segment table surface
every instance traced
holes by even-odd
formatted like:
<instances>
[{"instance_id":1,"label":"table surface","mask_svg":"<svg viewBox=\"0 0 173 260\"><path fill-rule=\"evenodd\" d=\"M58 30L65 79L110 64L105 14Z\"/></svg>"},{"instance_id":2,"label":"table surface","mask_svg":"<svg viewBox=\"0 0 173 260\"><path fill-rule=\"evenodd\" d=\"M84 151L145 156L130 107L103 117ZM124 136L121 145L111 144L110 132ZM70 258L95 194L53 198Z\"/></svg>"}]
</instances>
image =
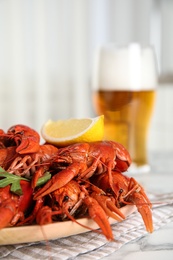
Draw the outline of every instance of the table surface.
<instances>
[{"instance_id":1,"label":"table surface","mask_svg":"<svg viewBox=\"0 0 173 260\"><path fill-rule=\"evenodd\" d=\"M135 241L129 243L123 246L117 251L111 255L110 255L101 259L106 260L111 260L115 259L118 260L122 259L125 260L132 260L136 259L145 260L151 260L155 259L160 260L166 259L167 260L173 260L173 222L167 224L163 227L155 231L151 234L149 234ZM173 152L161 154L159 153L154 153L151 157L151 172L144 174L138 175L134 175L136 180L141 184L142 184L146 191L149 192L158 194L165 193L173 192Z\"/></svg>"}]
</instances>

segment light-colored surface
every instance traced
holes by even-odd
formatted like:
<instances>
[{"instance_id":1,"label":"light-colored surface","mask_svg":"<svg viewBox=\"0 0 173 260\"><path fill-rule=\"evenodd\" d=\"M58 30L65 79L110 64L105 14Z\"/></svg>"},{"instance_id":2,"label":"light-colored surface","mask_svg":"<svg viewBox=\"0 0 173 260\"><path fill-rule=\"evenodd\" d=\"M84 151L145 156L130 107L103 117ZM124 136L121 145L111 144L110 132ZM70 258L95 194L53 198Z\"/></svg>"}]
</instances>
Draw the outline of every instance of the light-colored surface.
<instances>
[{"instance_id":1,"label":"light-colored surface","mask_svg":"<svg viewBox=\"0 0 173 260\"><path fill-rule=\"evenodd\" d=\"M133 0L126 1L118 0L111 1L101 0L87 0L79 1L73 0L67 1L45 0L39 1L17 0L0 1L0 37L1 41L0 50L0 102L1 106L0 115L0 127L5 129L18 122L27 124L39 130L43 123L49 118L60 119L72 117L81 117L92 116L91 95L90 97L91 78L93 55L97 45L113 42L120 44L128 43L135 40L145 45L150 43L155 45L159 63L159 67L165 72L173 72L173 61L172 57L173 47L173 1L169 0L149 0L145 1ZM171 135L172 131L164 124L165 118L160 115L166 107L171 106L166 116L171 118L173 109L170 100L172 94L168 89L166 97L161 95L162 103L158 112L159 120L158 124L155 124L154 135L162 128L163 133L165 137ZM154 144L157 144L158 138Z\"/></svg>"},{"instance_id":2,"label":"light-colored surface","mask_svg":"<svg viewBox=\"0 0 173 260\"><path fill-rule=\"evenodd\" d=\"M67 221L65 222L60 222L42 226L36 225L20 227L11 227L0 230L0 245L18 244L21 243L37 242L39 241L55 239L69 236L86 232L89 230L83 227L78 224L71 221ZM83 218L84 219L79 219L78 222L84 225L93 229L98 229L98 225L92 220L91 219ZM133 213L136 209L136 207L128 205L122 208L121 207L121 211L126 217ZM115 219L110 219L110 223L116 223Z\"/></svg>"},{"instance_id":3,"label":"light-colored surface","mask_svg":"<svg viewBox=\"0 0 173 260\"><path fill-rule=\"evenodd\" d=\"M132 260L136 259L145 260L151 260L155 259L160 260L173 260L173 222L167 224L161 228L152 233L121 247L119 250L110 255L106 257L102 258L102 260ZM135 175L135 178L146 188L147 192L151 192L156 194L173 193L173 161L172 159L173 153L163 154L157 153L152 155L151 159L152 163L152 169L150 173L141 175ZM169 199L167 197L167 202Z\"/></svg>"},{"instance_id":4,"label":"light-colored surface","mask_svg":"<svg viewBox=\"0 0 173 260\"><path fill-rule=\"evenodd\" d=\"M145 260L154 260L152 259L162 260L166 259L167 260L172 260L173 258L173 221L162 228L156 231L152 234L148 236L146 236L136 241L130 243L124 246L119 250L115 253L106 257L102 258L102 260L138 260L136 259Z\"/></svg>"}]
</instances>

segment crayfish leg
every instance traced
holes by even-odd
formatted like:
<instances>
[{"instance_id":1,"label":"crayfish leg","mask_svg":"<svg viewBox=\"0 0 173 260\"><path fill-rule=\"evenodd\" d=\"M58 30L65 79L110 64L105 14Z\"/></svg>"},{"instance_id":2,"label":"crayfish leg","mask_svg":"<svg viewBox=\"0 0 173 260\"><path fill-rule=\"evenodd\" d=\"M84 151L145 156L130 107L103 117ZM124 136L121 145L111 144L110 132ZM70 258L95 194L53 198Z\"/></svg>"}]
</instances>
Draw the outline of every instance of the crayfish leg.
<instances>
[{"instance_id":1,"label":"crayfish leg","mask_svg":"<svg viewBox=\"0 0 173 260\"><path fill-rule=\"evenodd\" d=\"M43 175L45 171L44 167L40 167L39 169L35 171L32 177L31 184L32 188L34 189L36 187L38 179L43 176Z\"/></svg>"},{"instance_id":2,"label":"crayfish leg","mask_svg":"<svg viewBox=\"0 0 173 260\"><path fill-rule=\"evenodd\" d=\"M40 198L42 199L36 200L36 202L34 208L30 215L22 221L20 221L17 225L17 226L21 226L25 224L31 224L35 221L37 213L40 209L44 207L44 198Z\"/></svg>"}]
</instances>

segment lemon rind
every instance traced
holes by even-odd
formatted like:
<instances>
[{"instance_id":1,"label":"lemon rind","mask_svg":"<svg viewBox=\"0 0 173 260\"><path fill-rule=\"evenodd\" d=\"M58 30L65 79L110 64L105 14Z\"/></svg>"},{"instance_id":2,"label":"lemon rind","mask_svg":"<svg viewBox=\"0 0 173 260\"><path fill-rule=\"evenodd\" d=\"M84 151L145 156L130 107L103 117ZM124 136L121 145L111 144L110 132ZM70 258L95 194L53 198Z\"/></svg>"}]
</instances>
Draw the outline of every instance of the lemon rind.
<instances>
[{"instance_id":1,"label":"lemon rind","mask_svg":"<svg viewBox=\"0 0 173 260\"><path fill-rule=\"evenodd\" d=\"M98 116L94 118L86 118L84 119L91 120L91 124L84 130L78 134L74 135L72 135L69 137L59 137L61 138L56 137L52 137L51 135L50 139L47 134L46 134L44 129L46 126L44 125L41 130L42 137L47 141L53 143L65 143L69 141L74 141L79 138L83 135L87 133L93 126L94 125L95 125L97 121L102 120L102 119L104 116L102 116L104 115ZM51 119L49 119L46 124L47 125L52 122L56 122ZM69 118L71 119L67 119L70 120L74 120L78 118ZM78 120L84 120L82 119L84 118L80 119Z\"/></svg>"}]
</instances>

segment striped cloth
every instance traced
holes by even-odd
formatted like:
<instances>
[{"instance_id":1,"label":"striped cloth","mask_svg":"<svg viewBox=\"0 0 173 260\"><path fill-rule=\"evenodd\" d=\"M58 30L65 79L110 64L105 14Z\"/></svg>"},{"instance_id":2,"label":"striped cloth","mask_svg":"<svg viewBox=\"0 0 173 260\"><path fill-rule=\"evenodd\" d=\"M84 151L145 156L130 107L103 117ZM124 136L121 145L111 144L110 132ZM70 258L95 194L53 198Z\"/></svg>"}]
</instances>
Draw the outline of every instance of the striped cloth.
<instances>
[{"instance_id":1,"label":"striped cloth","mask_svg":"<svg viewBox=\"0 0 173 260\"><path fill-rule=\"evenodd\" d=\"M45 242L41 242L24 244L1 246L0 249L0 259L18 259L33 260L37 259L66 260L74 260L100 259L116 251L120 248L127 243L143 236L148 235L146 231L141 217L138 212L135 212L122 222L111 225L115 239L114 243L106 240L104 236L91 231L81 234L68 237ZM170 204L161 206L153 208L153 215L154 229L156 230L168 223L173 221L173 206L172 201Z\"/></svg>"}]
</instances>

